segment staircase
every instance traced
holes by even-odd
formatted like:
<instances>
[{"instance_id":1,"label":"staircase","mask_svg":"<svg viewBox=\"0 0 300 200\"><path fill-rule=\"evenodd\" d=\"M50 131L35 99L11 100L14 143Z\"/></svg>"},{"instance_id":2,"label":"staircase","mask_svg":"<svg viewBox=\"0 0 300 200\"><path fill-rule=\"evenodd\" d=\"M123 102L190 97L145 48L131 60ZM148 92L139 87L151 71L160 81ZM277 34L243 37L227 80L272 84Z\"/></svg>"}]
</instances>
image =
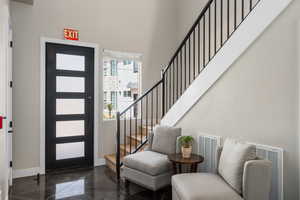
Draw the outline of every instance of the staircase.
<instances>
[{"instance_id":1,"label":"staircase","mask_svg":"<svg viewBox=\"0 0 300 200\"><path fill-rule=\"evenodd\" d=\"M123 111L117 113L116 154L106 155L105 157L108 167L117 173L118 180L120 177L120 168L122 165L122 158L127 155L141 151L146 147L149 135L155 125L160 123L161 120L198 76L207 66L219 51L239 27L258 4L262 0L210 0L203 9L195 22L178 48L166 68L162 70L162 78L157 83Z\"/></svg>"}]
</instances>

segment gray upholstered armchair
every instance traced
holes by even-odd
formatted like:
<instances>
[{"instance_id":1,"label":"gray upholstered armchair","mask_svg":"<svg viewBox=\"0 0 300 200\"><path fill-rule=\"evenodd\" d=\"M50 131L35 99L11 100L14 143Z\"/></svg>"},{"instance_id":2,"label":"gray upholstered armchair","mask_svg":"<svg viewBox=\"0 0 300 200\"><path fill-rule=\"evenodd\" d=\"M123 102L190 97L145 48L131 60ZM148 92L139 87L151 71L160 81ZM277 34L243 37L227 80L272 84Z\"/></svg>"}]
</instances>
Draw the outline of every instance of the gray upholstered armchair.
<instances>
[{"instance_id":1,"label":"gray upholstered armchair","mask_svg":"<svg viewBox=\"0 0 300 200\"><path fill-rule=\"evenodd\" d=\"M171 154L176 152L176 145L177 139L181 134L181 128L176 128L164 126L156 126L151 134L149 138L148 145L149 145L147 150L133 154L124 157L122 171L121 175L125 179L125 183L127 188L129 187L129 182L133 182L151 190L156 191L166 186L171 184L172 166L169 160L167 155Z\"/></svg>"},{"instance_id":2,"label":"gray upholstered armchair","mask_svg":"<svg viewBox=\"0 0 300 200\"><path fill-rule=\"evenodd\" d=\"M271 187L271 173L272 163L269 161L256 158L255 147L247 144L243 144L233 140L226 140L223 150L220 147L218 154L219 165L217 174L207 173L197 173L176 175L172 177L172 200L269 200L269 195Z\"/></svg>"}]
</instances>

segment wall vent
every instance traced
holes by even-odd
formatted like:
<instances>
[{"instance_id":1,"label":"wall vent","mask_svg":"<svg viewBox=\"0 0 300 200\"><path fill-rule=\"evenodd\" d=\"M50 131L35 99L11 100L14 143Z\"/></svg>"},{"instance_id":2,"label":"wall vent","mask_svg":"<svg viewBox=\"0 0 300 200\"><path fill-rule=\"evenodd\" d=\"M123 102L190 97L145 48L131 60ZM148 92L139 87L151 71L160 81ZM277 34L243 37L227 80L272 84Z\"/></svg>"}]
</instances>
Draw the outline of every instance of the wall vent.
<instances>
[{"instance_id":1,"label":"wall vent","mask_svg":"<svg viewBox=\"0 0 300 200\"><path fill-rule=\"evenodd\" d=\"M215 136L204 136L202 135L198 137L198 151L197 153L203 156L204 156L204 162L200 164L198 168L200 172L205 172L216 173L217 171L218 166L217 155L217 150L218 148L221 144L221 137Z\"/></svg>"},{"instance_id":2,"label":"wall vent","mask_svg":"<svg viewBox=\"0 0 300 200\"><path fill-rule=\"evenodd\" d=\"M252 143L249 143L256 146L256 152L258 157L263 159L270 160L272 163L272 182L271 189L270 200L283 200L284 198L283 185L283 154L284 150L281 148L264 145Z\"/></svg>"}]
</instances>

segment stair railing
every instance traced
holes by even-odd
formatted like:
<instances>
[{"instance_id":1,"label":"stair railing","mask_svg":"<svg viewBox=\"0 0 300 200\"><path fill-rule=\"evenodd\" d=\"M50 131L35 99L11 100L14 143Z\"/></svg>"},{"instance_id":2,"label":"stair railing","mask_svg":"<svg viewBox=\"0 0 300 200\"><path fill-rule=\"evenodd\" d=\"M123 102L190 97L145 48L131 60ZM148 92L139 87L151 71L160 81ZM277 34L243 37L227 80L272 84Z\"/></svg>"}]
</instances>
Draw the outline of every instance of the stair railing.
<instances>
[{"instance_id":1,"label":"stair railing","mask_svg":"<svg viewBox=\"0 0 300 200\"><path fill-rule=\"evenodd\" d=\"M132 104L122 112L117 114L117 151L116 168L118 180L120 177L121 157L130 154L135 153L144 147L148 139L148 127L152 130L154 125L153 121L159 123L161 118L166 114L201 72L205 69L207 65L224 45L228 40L261 0L210 0L207 3L172 57L166 68L162 72L162 78L150 89L146 92ZM138 145L136 141L133 145L130 139L128 148L125 146L127 143L126 139L132 137L132 131L137 135L141 137ZM125 147L121 150L122 140ZM153 95L157 102L152 101ZM152 107L149 106L149 100L151 103ZM149 114L149 107L152 114ZM155 111L153 117L153 107ZM152 120L149 126L149 120ZM144 131L144 125L147 125ZM139 126L140 132L137 131ZM134 125L135 129L131 129Z\"/></svg>"},{"instance_id":2,"label":"stair railing","mask_svg":"<svg viewBox=\"0 0 300 200\"><path fill-rule=\"evenodd\" d=\"M122 164L121 157L138 152L142 148L144 147L148 140L149 135L155 125L159 123L162 116L162 99L161 97L163 93L163 78L157 82L157 83L123 111L117 113L117 144L116 163L116 167L117 177L120 178L120 168Z\"/></svg>"}]
</instances>

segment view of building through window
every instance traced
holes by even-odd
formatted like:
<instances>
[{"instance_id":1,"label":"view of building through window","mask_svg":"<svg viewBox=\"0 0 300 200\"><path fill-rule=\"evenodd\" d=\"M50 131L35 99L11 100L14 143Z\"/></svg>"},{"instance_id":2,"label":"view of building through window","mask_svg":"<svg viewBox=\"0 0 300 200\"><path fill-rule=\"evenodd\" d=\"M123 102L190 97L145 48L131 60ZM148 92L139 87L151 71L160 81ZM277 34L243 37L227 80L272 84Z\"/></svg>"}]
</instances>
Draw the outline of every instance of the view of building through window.
<instances>
[{"instance_id":1,"label":"view of building through window","mask_svg":"<svg viewBox=\"0 0 300 200\"><path fill-rule=\"evenodd\" d=\"M140 90L140 80L141 62L129 56L127 58L123 56L115 56L111 55L105 55L103 59L103 70L104 74L103 81L103 100L104 98L103 117L105 119L115 119L117 111L121 111L134 102L137 98L139 94Z\"/></svg>"}]
</instances>

